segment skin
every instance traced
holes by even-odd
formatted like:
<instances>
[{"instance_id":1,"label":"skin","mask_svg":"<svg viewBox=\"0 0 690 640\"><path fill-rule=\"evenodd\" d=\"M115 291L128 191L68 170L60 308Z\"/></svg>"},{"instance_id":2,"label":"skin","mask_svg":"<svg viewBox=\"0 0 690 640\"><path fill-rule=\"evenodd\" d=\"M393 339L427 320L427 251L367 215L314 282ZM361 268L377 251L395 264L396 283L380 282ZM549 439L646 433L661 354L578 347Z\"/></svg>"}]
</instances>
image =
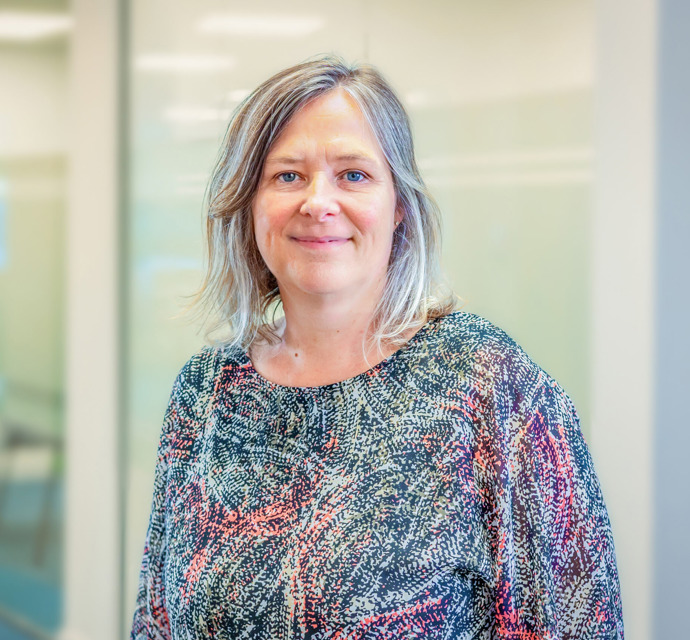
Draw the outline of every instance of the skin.
<instances>
[{"instance_id":1,"label":"skin","mask_svg":"<svg viewBox=\"0 0 690 640\"><path fill-rule=\"evenodd\" d=\"M251 346L250 355L255 369L268 380L287 386L317 386L343 380L363 372L390 355L393 349L362 354L362 345L376 305L382 294L394 230L403 215L397 209L392 175L380 146L359 107L342 89L336 89L308 103L296 114L269 151L252 207L256 241L265 262L278 281L285 317L277 326L281 341L275 345L258 342Z\"/></svg>"}]
</instances>

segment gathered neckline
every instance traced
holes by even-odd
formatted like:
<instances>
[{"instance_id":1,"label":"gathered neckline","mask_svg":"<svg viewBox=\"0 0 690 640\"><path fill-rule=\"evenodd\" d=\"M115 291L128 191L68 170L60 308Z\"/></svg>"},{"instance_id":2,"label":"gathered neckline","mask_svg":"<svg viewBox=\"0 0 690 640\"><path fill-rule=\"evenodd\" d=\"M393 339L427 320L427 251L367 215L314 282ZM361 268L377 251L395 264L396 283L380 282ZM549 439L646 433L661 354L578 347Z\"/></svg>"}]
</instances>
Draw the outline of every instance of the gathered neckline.
<instances>
[{"instance_id":1,"label":"gathered neckline","mask_svg":"<svg viewBox=\"0 0 690 640\"><path fill-rule=\"evenodd\" d=\"M269 380L256 370L253 363L246 350L242 350L243 366L264 386L277 390L282 390L288 392L309 392L313 393L335 389L353 384L363 379L369 378L387 367L394 362L402 355L408 352L415 343L435 324L443 318L437 317L428 320L409 340L387 357L367 370L343 380L322 385L306 386L297 386L283 385Z\"/></svg>"}]
</instances>

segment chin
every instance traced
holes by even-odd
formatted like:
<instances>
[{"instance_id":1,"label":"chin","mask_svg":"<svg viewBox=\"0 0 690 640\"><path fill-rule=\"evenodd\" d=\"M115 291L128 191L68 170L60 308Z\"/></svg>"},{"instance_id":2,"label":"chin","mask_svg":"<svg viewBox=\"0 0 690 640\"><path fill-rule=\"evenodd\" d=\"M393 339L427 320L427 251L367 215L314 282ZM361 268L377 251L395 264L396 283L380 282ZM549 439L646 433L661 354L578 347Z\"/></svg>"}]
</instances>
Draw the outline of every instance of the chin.
<instances>
[{"instance_id":1,"label":"chin","mask_svg":"<svg viewBox=\"0 0 690 640\"><path fill-rule=\"evenodd\" d=\"M323 273L319 274L312 274L303 278L293 280L291 288L296 289L306 294L313 295L321 295L336 294L340 292L345 296L348 291L360 291L364 285L360 280L353 280L352 277L343 277L345 274L333 273L328 274Z\"/></svg>"},{"instance_id":2,"label":"chin","mask_svg":"<svg viewBox=\"0 0 690 640\"><path fill-rule=\"evenodd\" d=\"M353 268L334 268L335 264L324 267L324 265L311 265L307 268L301 269L296 273L293 272L285 281L291 283L291 288L299 290L305 293L322 294L328 294L342 289L346 289L353 284L352 274L348 274Z\"/></svg>"},{"instance_id":3,"label":"chin","mask_svg":"<svg viewBox=\"0 0 690 640\"><path fill-rule=\"evenodd\" d=\"M339 292L345 293L348 287L340 285L332 280L325 282L306 282L301 284L300 288L303 292L312 295L321 295L336 294Z\"/></svg>"},{"instance_id":4,"label":"chin","mask_svg":"<svg viewBox=\"0 0 690 640\"><path fill-rule=\"evenodd\" d=\"M379 279L374 279L374 269L363 273L354 265L350 263L339 265L310 265L306 268L292 271L285 274L289 277L278 278L279 285L282 290L289 290L309 295L323 296L340 294L343 298L352 297L361 297L365 292L376 288L376 283Z\"/></svg>"}]
</instances>

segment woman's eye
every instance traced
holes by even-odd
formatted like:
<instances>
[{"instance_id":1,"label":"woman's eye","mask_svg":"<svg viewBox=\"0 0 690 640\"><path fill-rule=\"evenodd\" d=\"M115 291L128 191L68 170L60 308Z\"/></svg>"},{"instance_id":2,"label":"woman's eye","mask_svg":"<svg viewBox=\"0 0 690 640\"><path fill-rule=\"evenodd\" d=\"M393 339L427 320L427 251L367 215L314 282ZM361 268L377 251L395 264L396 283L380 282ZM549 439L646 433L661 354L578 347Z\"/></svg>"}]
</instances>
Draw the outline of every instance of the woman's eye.
<instances>
[{"instance_id":1,"label":"woman's eye","mask_svg":"<svg viewBox=\"0 0 690 640\"><path fill-rule=\"evenodd\" d=\"M297 177L297 174L293 172L286 172L279 175L279 179L283 182L290 183L295 181Z\"/></svg>"},{"instance_id":2,"label":"woman's eye","mask_svg":"<svg viewBox=\"0 0 690 640\"><path fill-rule=\"evenodd\" d=\"M345 175L347 181L354 182L358 182L365 178L364 177L364 176L361 172L357 171L348 171Z\"/></svg>"}]
</instances>

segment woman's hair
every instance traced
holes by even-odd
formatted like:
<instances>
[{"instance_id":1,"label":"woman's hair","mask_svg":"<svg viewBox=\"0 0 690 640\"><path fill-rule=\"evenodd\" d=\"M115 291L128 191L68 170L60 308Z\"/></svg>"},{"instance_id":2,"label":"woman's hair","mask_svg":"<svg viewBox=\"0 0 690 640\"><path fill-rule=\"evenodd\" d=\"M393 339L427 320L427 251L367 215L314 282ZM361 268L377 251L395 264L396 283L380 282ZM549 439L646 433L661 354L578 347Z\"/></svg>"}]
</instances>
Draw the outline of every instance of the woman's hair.
<instances>
[{"instance_id":1,"label":"woman's hair","mask_svg":"<svg viewBox=\"0 0 690 640\"><path fill-rule=\"evenodd\" d=\"M272 326L266 323L269 309L275 314L280 297L276 279L265 264L255 240L251 206L257 190L267 154L293 116L309 101L340 87L357 102L374 133L391 168L398 207L403 213L402 221L395 229L384 292L375 310L371 330L371 343L380 349L383 343L398 345L404 342L403 333L424 324L429 318L446 315L455 307L454 297L439 283L440 212L422 180L416 163L408 115L391 87L373 66L366 64L347 64L341 57L326 55L311 59L279 72L260 85L238 106L231 119L208 190L207 243L207 273L190 306L216 317L206 336L220 328L229 329L230 337L222 342L247 348L258 337L273 343L278 337Z\"/></svg>"}]
</instances>

